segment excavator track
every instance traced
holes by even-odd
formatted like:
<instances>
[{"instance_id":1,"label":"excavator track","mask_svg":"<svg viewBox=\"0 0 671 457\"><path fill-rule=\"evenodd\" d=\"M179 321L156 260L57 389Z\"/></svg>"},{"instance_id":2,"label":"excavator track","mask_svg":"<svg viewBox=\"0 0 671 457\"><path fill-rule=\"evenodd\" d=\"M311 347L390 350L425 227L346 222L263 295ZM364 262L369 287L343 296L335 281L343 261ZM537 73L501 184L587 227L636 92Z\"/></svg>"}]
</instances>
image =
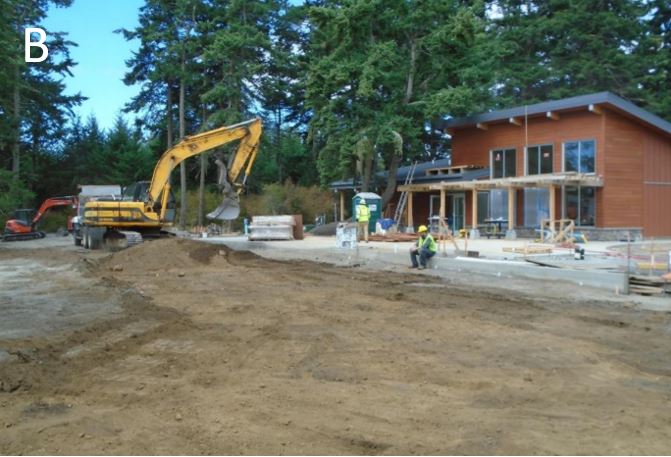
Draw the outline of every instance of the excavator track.
<instances>
[{"instance_id":1,"label":"excavator track","mask_svg":"<svg viewBox=\"0 0 671 457\"><path fill-rule=\"evenodd\" d=\"M113 230L105 233L103 239L106 247L112 250L119 250L134 246L143 242L143 238L140 232L132 231L127 231Z\"/></svg>"},{"instance_id":2,"label":"excavator track","mask_svg":"<svg viewBox=\"0 0 671 457\"><path fill-rule=\"evenodd\" d=\"M7 233L3 234L2 239L3 242L20 241L38 239L44 238L47 235L43 232L39 231L38 232L22 233Z\"/></svg>"}]
</instances>

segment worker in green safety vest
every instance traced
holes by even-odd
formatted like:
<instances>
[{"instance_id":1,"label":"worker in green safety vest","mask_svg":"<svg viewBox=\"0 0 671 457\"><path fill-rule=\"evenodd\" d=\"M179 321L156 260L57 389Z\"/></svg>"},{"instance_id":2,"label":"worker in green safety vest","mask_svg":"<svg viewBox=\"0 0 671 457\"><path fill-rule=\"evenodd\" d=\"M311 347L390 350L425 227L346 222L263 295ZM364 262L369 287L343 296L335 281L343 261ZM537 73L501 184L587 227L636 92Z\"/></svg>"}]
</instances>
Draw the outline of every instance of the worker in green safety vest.
<instances>
[{"instance_id":1,"label":"worker in green safety vest","mask_svg":"<svg viewBox=\"0 0 671 457\"><path fill-rule=\"evenodd\" d=\"M361 199L358 204L356 208L356 218L358 226L358 234L357 238L360 242L363 236L365 240L368 244L368 237L369 231L368 227L370 218L370 211L365 200Z\"/></svg>"},{"instance_id":2,"label":"worker in green safety vest","mask_svg":"<svg viewBox=\"0 0 671 457\"><path fill-rule=\"evenodd\" d=\"M427 268L427 261L435 255L437 251L437 244L425 225L421 225L418 230L420 236L417 241L416 245L412 246L410 250L412 265L410 268L416 268L421 270ZM417 257L419 257L419 264L417 258Z\"/></svg>"}]
</instances>

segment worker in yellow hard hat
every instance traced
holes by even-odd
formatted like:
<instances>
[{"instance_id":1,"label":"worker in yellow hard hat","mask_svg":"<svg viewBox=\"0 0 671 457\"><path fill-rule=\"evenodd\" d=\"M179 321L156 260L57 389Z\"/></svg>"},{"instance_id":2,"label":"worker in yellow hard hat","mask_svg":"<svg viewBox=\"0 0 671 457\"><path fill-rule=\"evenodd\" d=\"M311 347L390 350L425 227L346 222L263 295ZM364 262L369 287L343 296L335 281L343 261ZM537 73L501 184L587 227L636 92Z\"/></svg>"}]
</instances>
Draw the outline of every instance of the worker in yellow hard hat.
<instances>
[{"instance_id":1,"label":"worker in yellow hard hat","mask_svg":"<svg viewBox=\"0 0 671 457\"><path fill-rule=\"evenodd\" d=\"M361 241L363 237L368 244L369 226L369 222L371 213L366 201L362 197L356 207L356 217L358 228L357 240Z\"/></svg>"},{"instance_id":2,"label":"worker in yellow hard hat","mask_svg":"<svg viewBox=\"0 0 671 457\"><path fill-rule=\"evenodd\" d=\"M410 253L412 264L411 268L416 268L421 270L427 268L427 261L435 255L437 251L437 244L425 225L421 225L418 229L419 237L415 245L411 246ZM419 255L419 264L417 259Z\"/></svg>"}]
</instances>

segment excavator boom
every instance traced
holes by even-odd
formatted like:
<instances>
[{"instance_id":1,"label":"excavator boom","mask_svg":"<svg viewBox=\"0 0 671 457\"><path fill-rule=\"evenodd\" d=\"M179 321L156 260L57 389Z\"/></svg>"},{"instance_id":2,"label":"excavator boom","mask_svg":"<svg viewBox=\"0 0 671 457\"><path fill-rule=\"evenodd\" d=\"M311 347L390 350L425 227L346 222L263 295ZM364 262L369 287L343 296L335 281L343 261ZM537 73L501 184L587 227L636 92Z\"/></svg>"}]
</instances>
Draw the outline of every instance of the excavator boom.
<instances>
[{"instance_id":1,"label":"excavator boom","mask_svg":"<svg viewBox=\"0 0 671 457\"><path fill-rule=\"evenodd\" d=\"M81 227L82 235L82 243L85 247L95 249L103 242L109 246L123 247L140 241L145 237L159 237L174 220L176 207L169 180L170 174L180 163L187 159L236 140L240 141L232 159L230 168L220 179L224 193L224 201L214 212L219 219L235 219L239 214L238 196L244 185L256 157L262 128L261 120L257 118L241 123L223 127L187 137L165 152L156 163L151 182L138 182L125 188L120 200L99 199L85 203Z\"/></svg>"},{"instance_id":2,"label":"excavator boom","mask_svg":"<svg viewBox=\"0 0 671 457\"><path fill-rule=\"evenodd\" d=\"M230 126L226 126L206 132L184 138L181 142L165 152L159 160L155 168L148 193L149 204L160 202L159 198L169 190L168 183L170 174L180 163L188 158L202 153L236 140L241 140L233 159L232 164L227 174L227 179L231 184L239 189L243 186L254 162L258 148L262 128L260 118L251 120ZM241 183L239 181L244 168L244 176Z\"/></svg>"}]
</instances>

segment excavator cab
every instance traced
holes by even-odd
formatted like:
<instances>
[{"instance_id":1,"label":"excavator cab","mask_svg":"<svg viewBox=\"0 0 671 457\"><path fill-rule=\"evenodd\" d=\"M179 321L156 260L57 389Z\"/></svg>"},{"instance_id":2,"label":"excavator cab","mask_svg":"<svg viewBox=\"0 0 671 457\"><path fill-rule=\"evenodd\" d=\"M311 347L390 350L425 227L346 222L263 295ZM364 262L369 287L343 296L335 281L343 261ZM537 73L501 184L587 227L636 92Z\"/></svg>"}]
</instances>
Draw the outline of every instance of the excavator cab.
<instances>
[{"instance_id":1,"label":"excavator cab","mask_svg":"<svg viewBox=\"0 0 671 457\"><path fill-rule=\"evenodd\" d=\"M12 219L13 219L26 225L30 226L33 219L35 215L35 209L15 209L14 212Z\"/></svg>"},{"instance_id":2,"label":"excavator cab","mask_svg":"<svg viewBox=\"0 0 671 457\"><path fill-rule=\"evenodd\" d=\"M151 183L150 181L139 181L128 186L123 189L121 197L121 201L132 202L147 202ZM170 223L174 222L176 214L176 199L171 189L167 203L167 208L165 214L164 222ZM160 210L160 199L154 205L154 211L158 213Z\"/></svg>"}]
</instances>

